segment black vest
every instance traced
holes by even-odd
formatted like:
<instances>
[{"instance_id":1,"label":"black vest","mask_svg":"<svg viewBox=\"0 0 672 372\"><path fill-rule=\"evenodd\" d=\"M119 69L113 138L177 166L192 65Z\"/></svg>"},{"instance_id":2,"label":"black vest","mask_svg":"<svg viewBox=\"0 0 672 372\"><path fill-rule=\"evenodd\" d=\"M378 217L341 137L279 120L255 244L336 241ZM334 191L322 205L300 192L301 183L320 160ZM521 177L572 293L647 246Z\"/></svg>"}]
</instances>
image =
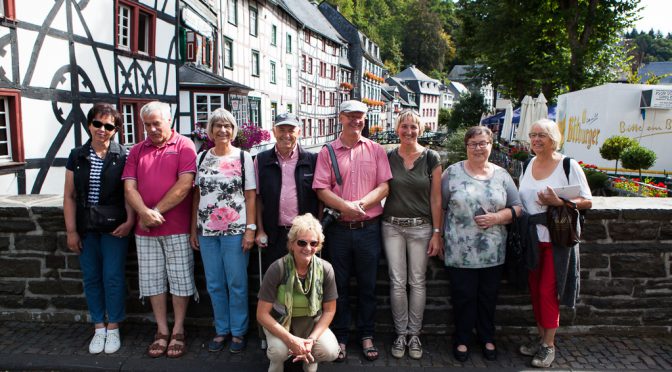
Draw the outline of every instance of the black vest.
<instances>
[{"instance_id":1,"label":"black vest","mask_svg":"<svg viewBox=\"0 0 672 372\"><path fill-rule=\"evenodd\" d=\"M127 154L125 148L116 142L110 142L108 153L104 160L103 167L101 171L101 187L99 197L99 205L115 205L121 208L125 208L124 189L123 182L121 176L124 169ZM74 183L76 198L77 231L81 234L85 233L86 220L86 208L88 204L89 181L91 164L89 159L91 146L90 140L82 146L73 149L70 154L70 158L73 162Z\"/></svg>"},{"instance_id":2,"label":"black vest","mask_svg":"<svg viewBox=\"0 0 672 372\"><path fill-rule=\"evenodd\" d=\"M275 244L278 232L279 204L282 178L282 174L275 148L260 153L256 156L259 182L257 185L258 195L263 204L262 223L269 240L269 244ZM317 158L317 154L308 152L297 145L298 159L295 171L295 177L299 215L309 213L318 218L319 204L317 196L312 187Z\"/></svg>"}]
</instances>

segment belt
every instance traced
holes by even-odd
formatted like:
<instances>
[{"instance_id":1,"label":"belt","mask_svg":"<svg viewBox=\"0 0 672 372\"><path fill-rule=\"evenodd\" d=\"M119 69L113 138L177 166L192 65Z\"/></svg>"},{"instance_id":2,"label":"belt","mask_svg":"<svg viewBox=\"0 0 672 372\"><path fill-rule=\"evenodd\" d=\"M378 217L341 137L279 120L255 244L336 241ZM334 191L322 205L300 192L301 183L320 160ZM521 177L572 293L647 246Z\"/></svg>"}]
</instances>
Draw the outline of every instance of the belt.
<instances>
[{"instance_id":1,"label":"belt","mask_svg":"<svg viewBox=\"0 0 672 372\"><path fill-rule=\"evenodd\" d=\"M371 219L360 221L340 221L342 220L337 221L339 225L340 225L348 229L353 230L360 229L373 224L379 222L379 217L376 217Z\"/></svg>"},{"instance_id":2,"label":"belt","mask_svg":"<svg viewBox=\"0 0 672 372\"><path fill-rule=\"evenodd\" d=\"M419 226L424 224L428 224L431 222L426 219L421 217L409 218L387 217L383 220L389 223L403 227L412 227Z\"/></svg>"}]
</instances>

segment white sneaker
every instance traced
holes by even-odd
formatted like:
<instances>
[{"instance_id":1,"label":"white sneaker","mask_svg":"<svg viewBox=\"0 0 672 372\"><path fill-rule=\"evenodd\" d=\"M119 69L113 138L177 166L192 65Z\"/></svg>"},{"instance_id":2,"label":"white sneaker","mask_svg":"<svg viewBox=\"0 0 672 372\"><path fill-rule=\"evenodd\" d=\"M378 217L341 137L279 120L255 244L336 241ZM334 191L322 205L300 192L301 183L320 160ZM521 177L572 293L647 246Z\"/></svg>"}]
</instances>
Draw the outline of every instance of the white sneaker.
<instances>
[{"instance_id":1,"label":"white sneaker","mask_svg":"<svg viewBox=\"0 0 672 372\"><path fill-rule=\"evenodd\" d=\"M121 345L120 338L119 329L112 330L107 330L107 337L105 343L104 351L106 354L110 354L114 353L119 350Z\"/></svg>"},{"instance_id":2,"label":"white sneaker","mask_svg":"<svg viewBox=\"0 0 672 372\"><path fill-rule=\"evenodd\" d=\"M89 352L92 354L98 354L102 352L104 350L106 341L106 336L105 332L96 332L93 337L89 345Z\"/></svg>"}]
</instances>

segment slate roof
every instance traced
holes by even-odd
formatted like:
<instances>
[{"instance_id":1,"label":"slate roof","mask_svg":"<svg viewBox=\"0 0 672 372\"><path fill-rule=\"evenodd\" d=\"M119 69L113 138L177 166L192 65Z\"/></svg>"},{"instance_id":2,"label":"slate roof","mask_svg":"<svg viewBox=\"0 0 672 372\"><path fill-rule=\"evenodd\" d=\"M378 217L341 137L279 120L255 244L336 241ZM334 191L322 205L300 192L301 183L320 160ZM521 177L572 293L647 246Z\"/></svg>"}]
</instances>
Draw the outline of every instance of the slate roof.
<instances>
[{"instance_id":1,"label":"slate roof","mask_svg":"<svg viewBox=\"0 0 672 372\"><path fill-rule=\"evenodd\" d=\"M653 76L660 76L668 74L671 74L670 76L665 77L660 80L659 84L668 85L672 84L672 67L672 62L650 62L652 63L646 64L639 69L639 75L641 76L640 83L645 83L647 79Z\"/></svg>"},{"instance_id":2,"label":"slate roof","mask_svg":"<svg viewBox=\"0 0 672 372\"><path fill-rule=\"evenodd\" d=\"M450 80L461 81L459 82L470 80L473 78L470 75L472 69L480 67L480 65L455 65L451 70L447 77Z\"/></svg>"},{"instance_id":3,"label":"slate roof","mask_svg":"<svg viewBox=\"0 0 672 372\"><path fill-rule=\"evenodd\" d=\"M228 89L248 92L253 90L253 88L248 87L212 73L200 69L194 66L187 64L185 64L179 67L179 84L181 88L183 87L187 88L192 87L206 87L210 88L215 87L219 87L223 89Z\"/></svg>"},{"instance_id":4,"label":"slate roof","mask_svg":"<svg viewBox=\"0 0 672 372\"><path fill-rule=\"evenodd\" d=\"M393 77L402 80L408 80L427 81L431 82L440 83L438 80L431 78L418 69L414 65L410 65L410 66Z\"/></svg>"},{"instance_id":5,"label":"slate roof","mask_svg":"<svg viewBox=\"0 0 672 372\"><path fill-rule=\"evenodd\" d=\"M331 24L324 16L315 5L311 4L308 0L277 0L280 5L284 9L301 24L337 43L343 44L348 42L333 28Z\"/></svg>"}]
</instances>

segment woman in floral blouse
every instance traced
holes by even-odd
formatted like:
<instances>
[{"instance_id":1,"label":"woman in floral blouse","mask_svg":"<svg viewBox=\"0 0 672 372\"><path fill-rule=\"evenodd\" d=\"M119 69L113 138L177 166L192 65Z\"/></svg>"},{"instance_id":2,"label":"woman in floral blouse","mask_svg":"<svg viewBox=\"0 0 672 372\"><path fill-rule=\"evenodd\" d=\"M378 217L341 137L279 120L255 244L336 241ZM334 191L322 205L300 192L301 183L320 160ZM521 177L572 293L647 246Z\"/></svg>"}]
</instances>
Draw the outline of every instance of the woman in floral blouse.
<instances>
[{"instance_id":1,"label":"woman in floral blouse","mask_svg":"<svg viewBox=\"0 0 672 372\"><path fill-rule=\"evenodd\" d=\"M253 245L256 227L255 223L255 207L256 187L253 162L250 154L233 146L238 127L233 116L229 111L220 108L214 111L208 122L206 130L208 136L216 146L197 155L197 171L193 204L191 235L191 245L196 250L200 250L207 282L207 289L211 299L214 314L216 335L208 344L209 351L219 351L223 349L227 339L231 336L230 352L235 353L242 351L246 345L245 335L249 324L247 267L249 259L249 251Z\"/></svg>"},{"instance_id":2,"label":"woman in floral blouse","mask_svg":"<svg viewBox=\"0 0 672 372\"><path fill-rule=\"evenodd\" d=\"M493 140L492 132L486 127L471 127L467 132L464 139L467 150L467 160L453 164L445 170L442 176L442 201L445 212L444 224L445 240L445 264L448 268L455 327L453 352L456 359L462 362L468 360L472 330L476 329L484 357L489 360L495 360L497 355L494 339L494 317L499 285L505 257L506 233L505 225L511 222L512 216L508 206L515 206L516 214L520 213L521 205L514 182L506 170L488 162Z\"/></svg>"}]
</instances>

